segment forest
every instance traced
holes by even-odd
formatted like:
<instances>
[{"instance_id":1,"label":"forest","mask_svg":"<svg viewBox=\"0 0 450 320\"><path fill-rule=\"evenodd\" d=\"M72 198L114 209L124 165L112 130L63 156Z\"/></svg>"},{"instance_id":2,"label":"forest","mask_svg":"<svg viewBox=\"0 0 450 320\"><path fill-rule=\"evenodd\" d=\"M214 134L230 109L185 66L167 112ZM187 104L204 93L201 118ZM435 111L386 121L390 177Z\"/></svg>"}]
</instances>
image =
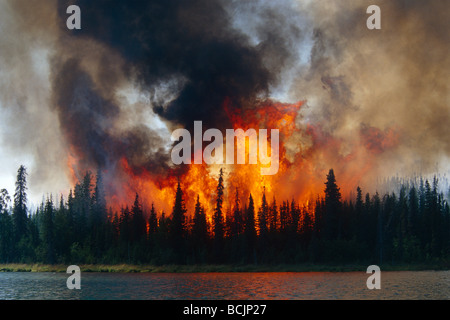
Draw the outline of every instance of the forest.
<instances>
[{"instance_id":1,"label":"forest","mask_svg":"<svg viewBox=\"0 0 450 320\"><path fill-rule=\"evenodd\" d=\"M224 213L224 181L222 169L218 178L213 212L207 213L198 197L194 208L186 208L183 190L178 181L172 213L159 213L153 205L148 210L143 207L141 199L137 193L131 206L125 206L117 213L108 207L100 170L95 175L88 171L82 180L77 183L66 199L62 196L58 200L49 195L33 212L28 208L27 193L27 174L25 166L20 166L17 175L15 193L11 197L5 189L0 190L0 263L91 264L117 264L122 263L163 265L168 264L261 264L267 265L311 263L356 264L399 264L430 263L447 264L450 260L450 213L448 200L438 187L438 180L418 179L417 183L403 183L397 192L366 194L357 186L355 199L343 199L332 168L324 179L324 194L307 206L291 200L266 199L265 191L260 199L241 199L239 189L226 191L235 194L233 207Z\"/></svg>"}]
</instances>

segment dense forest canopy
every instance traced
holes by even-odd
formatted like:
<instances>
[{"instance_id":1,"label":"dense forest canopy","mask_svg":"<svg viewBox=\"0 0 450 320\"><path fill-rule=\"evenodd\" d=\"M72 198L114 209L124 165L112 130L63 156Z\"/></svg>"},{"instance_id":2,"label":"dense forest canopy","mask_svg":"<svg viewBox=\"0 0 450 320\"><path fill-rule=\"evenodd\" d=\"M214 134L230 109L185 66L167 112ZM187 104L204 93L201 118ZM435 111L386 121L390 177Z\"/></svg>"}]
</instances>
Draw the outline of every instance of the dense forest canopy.
<instances>
[{"instance_id":1,"label":"dense forest canopy","mask_svg":"<svg viewBox=\"0 0 450 320\"><path fill-rule=\"evenodd\" d=\"M419 178L413 183L404 182L397 192L368 194L357 186L355 199L346 200L342 198L334 170L330 170L324 182L324 194L313 203L301 204L292 199L267 199L264 191L261 199L254 199L250 193L249 199L242 199L240 189L225 190L222 169L218 178L214 211L208 214L198 196L194 208L186 208L184 194L178 180L172 212L159 212L153 204L150 209L143 208L141 197L137 193L130 206L126 205L118 212L109 208L106 199L100 170L94 176L90 171L75 186L66 199L62 196L58 199L50 195L32 212L27 206L27 175L25 166L21 166L17 174L16 189L12 198L4 188L0 192L0 263L22 262L59 263L70 264L93 263L115 264L119 263L188 264L222 263L233 264L351 263L447 263L450 259L450 212L447 195L439 191L437 178L431 180ZM234 192L235 200L231 208L224 211L223 200L224 192Z\"/></svg>"}]
</instances>

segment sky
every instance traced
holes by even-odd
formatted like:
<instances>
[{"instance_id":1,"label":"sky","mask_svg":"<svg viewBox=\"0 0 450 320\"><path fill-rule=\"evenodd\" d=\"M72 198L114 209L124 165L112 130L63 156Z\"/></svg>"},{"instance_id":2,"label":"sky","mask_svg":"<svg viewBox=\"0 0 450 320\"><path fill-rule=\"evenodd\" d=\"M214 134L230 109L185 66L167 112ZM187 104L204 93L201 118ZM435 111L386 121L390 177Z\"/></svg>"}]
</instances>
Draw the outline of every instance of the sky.
<instances>
[{"instance_id":1,"label":"sky","mask_svg":"<svg viewBox=\"0 0 450 320\"><path fill-rule=\"evenodd\" d=\"M242 82L252 84L248 87L225 84L220 89L227 95L233 87L242 96L266 95L283 102L306 101L296 122L299 129L318 122L324 132L342 141L340 152L343 156L357 144L367 144L377 159L373 174L379 176L448 173L450 166L450 83L450 63L449 6L446 1L371 1L381 7L381 30L367 30L367 1L211 1L193 1L185 10L175 1L167 2L179 9L172 15L170 7L161 9L167 16L167 29L149 30L149 41L142 43L124 31L133 30L130 17L136 12L131 4L124 13L131 22L110 20L121 19L113 9L102 10L100 1L90 7L87 1L23 0L0 0L0 186L14 195L14 182L18 167L23 164L27 167L30 201L36 203L49 194L66 194L74 183L71 155L84 155L83 165L113 166L116 147L126 141L137 141L137 131L153 142L144 142L144 151L133 149L130 157L138 163L148 156L152 165L147 166L158 173L168 169L164 162L170 146L170 134L173 127L186 125L191 115L208 111L206 104L214 97L196 101L200 109L189 109L189 105L197 106L185 98L200 88L193 82L204 83L193 60L200 54L187 46L200 42L207 50L214 50L215 39L220 39L226 50L243 58L242 70L229 72L229 83L245 74L255 75ZM76 102L88 108L99 99L113 111L102 118L103 109L77 110L101 129L84 132L83 121L71 121L70 114ZM71 2L80 4L82 17L82 34L66 30L64 8ZM180 51L179 55L167 55L167 63L151 49L151 40L168 51ZM96 154L87 142L98 143L92 136L111 141L102 154ZM378 141L368 140L365 132L378 132ZM221 122L220 114L206 118L213 125ZM387 141L391 133L399 141L392 148ZM299 138L299 144L292 148L308 149L308 143ZM186 39L170 38L179 37L181 27L186 28ZM209 24L195 26L197 20ZM176 48L177 40L186 47ZM209 22L205 12L216 20ZM247 56L256 55L255 62ZM72 84L78 90L69 90ZM143 31L139 36L148 37Z\"/></svg>"}]
</instances>

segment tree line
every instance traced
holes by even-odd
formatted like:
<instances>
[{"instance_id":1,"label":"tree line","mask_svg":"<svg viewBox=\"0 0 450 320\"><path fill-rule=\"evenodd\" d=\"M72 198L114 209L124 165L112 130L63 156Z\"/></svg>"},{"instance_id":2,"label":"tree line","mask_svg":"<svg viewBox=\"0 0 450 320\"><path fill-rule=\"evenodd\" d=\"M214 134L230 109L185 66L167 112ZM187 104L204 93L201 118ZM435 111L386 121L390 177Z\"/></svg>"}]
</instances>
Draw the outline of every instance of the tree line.
<instances>
[{"instance_id":1,"label":"tree line","mask_svg":"<svg viewBox=\"0 0 450 320\"><path fill-rule=\"evenodd\" d=\"M15 192L12 199L5 189L0 190L0 263L22 262L27 263L71 264L94 263L112 264L123 263L144 264L204 264L209 263L232 264L359 263L448 263L450 259L450 209L444 194L438 191L438 181L435 177L432 182L421 179L418 185L403 184L397 193L376 194L363 193L359 186L356 190L356 199L343 200L333 169L328 172L324 187L324 196L318 197L314 204L305 205L292 200L284 200L279 204L275 198L268 200L264 191L257 207L251 193L248 199L241 199L239 189L234 189L234 203L230 211L224 212L224 183L222 169L218 178L212 218L208 219L206 210L197 195L195 208L186 208L184 194L178 181L172 212L158 214L153 204L149 210L143 208L141 198L136 194L132 205L123 207L118 213L108 209L100 170L94 176L90 171L75 186L66 198L55 199L50 195L31 213L27 206L27 175L25 166L21 166L18 171Z\"/></svg>"}]
</instances>

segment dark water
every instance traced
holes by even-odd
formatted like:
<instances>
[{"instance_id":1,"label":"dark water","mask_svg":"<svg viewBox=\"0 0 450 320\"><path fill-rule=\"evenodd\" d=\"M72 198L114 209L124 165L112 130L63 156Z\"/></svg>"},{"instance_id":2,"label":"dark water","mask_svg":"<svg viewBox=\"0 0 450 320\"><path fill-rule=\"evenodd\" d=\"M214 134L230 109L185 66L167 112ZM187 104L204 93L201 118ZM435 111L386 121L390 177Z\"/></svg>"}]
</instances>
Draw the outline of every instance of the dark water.
<instances>
[{"instance_id":1,"label":"dark water","mask_svg":"<svg viewBox=\"0 0 450 320\"><path fill-rule=\"evenodd\" d=\"M114 273L81 273L81 290L67 290L66 281L69 275L64 273L0 273L0 299L43 299L47 300L72 299L99 299L103 300L126 299L285 299L450 299L450 271L390 272L381 272L381 290L369 290L365 284L369 275L363 272L344 272L340 273L324 272L289 273L179 273L175 274L165 273L122 274Z\"/></svg>"}]
</instances>

